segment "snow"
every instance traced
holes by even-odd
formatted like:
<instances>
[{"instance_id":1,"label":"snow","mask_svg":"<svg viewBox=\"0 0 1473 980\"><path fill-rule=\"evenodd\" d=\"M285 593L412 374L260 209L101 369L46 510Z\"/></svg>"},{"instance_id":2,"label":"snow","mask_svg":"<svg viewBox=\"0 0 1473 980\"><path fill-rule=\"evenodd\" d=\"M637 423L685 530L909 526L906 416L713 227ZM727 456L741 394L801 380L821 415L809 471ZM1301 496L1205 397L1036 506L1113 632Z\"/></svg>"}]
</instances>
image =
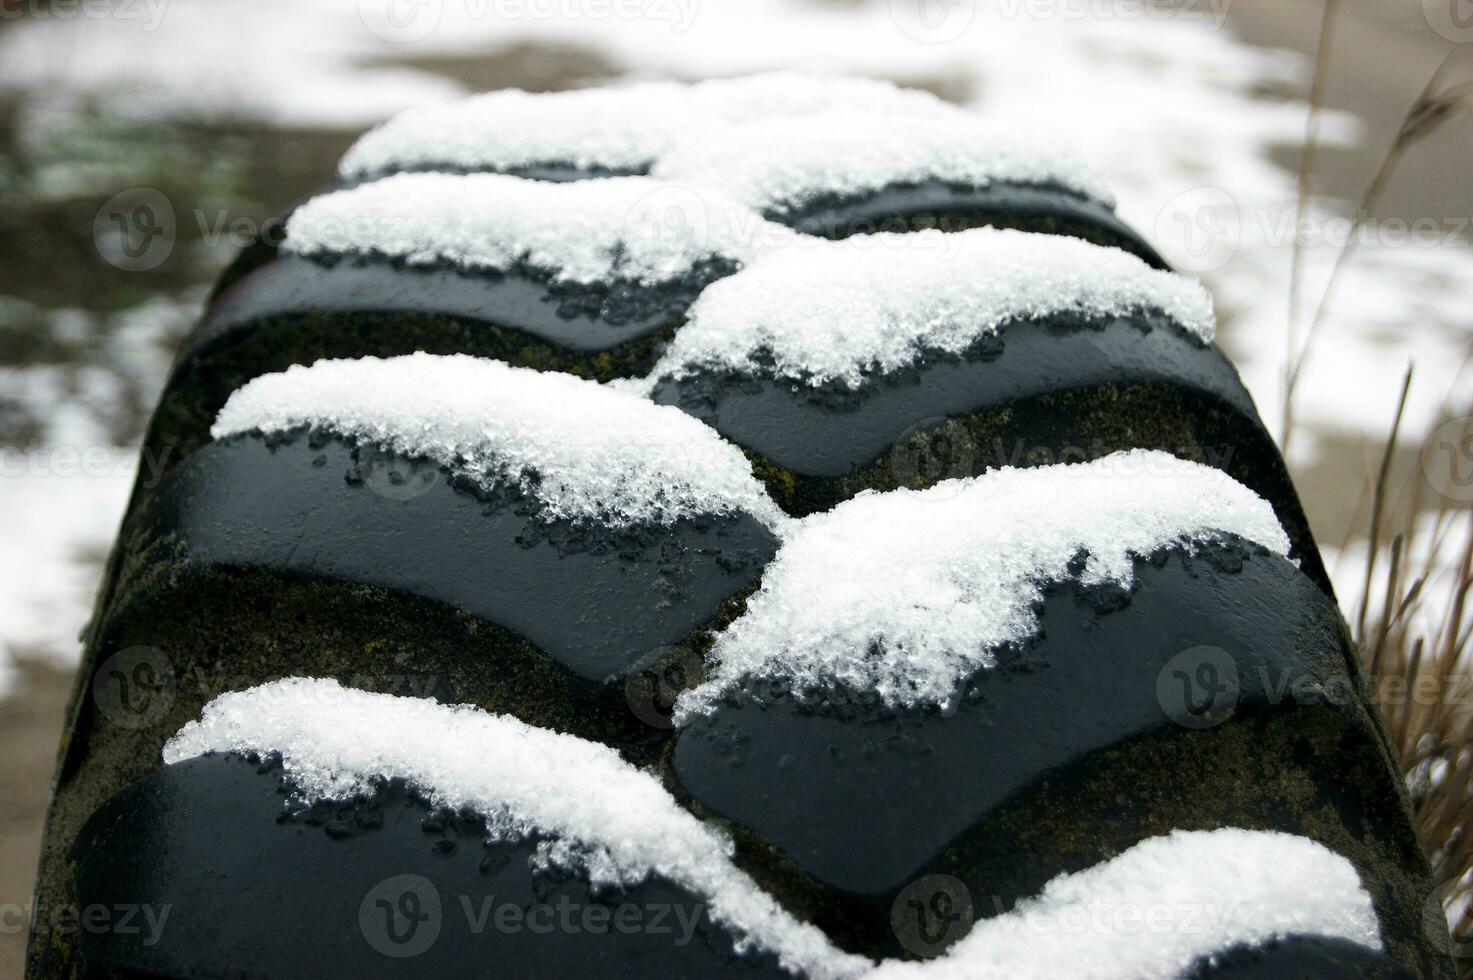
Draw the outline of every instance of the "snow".
<instances>
[{"instance_id":1,"label":"snow","mask_svg":"<svg viewBox=\"0 0 1473 980\"><path fill-rule=\"evenodd\" d=\"M40 658L57 670L71 670L79 656L79 635L91 612L101 563L111 546L136 473L138 451L121 450L94 443L80 446L73 444L28 448L0 448L0 539L10 560L0 562L0 629L0 696L14 684L21 659Z\"/></svg>"},{"instance_id":2,"label":"snow","mask_svg":"<svg viewBox=\"0 0 1473 980\"><path fill-rule=\"evenodd\" d=\"M728 78L716 78L696 83L689 88L690 100L700 116L728 123L741 123L760 119L804 117L862 109L903 113L913 117L945 118L966 116L966 112L928 92L902 87L882 79L791 71L771 71Z\"/></svg>"},{"instance_id":3,"label":"snow","mask_svg":"<svg viewBox=\"0 0 1473 980\"><path fill-rule=\"evenodd\" d=\"M649 83L555 93L535 94L513 89L488 93L457 102L408 110L361 137L344 157L338 170L343 177L359 177L393 170L432 167L496 171L549 163L634 172L644 171L669 143L688 111L684 87L671 83Z\"/></svg>"},{"instance_id":4,"label":"snow","mask_svg":"<svg viewBox=\"0 0 1473 980\"><path fill-rule=\"evenodd\" d=\"M1378 951L1382 945L1372 902L1350 862L1309 839L1276 832L1221 829L1212 831L1179 831L1146 840L1100 866L1054 878L1038 897L1024 901L1009 914L981 921L942 957L929 963L887 962L871 975L874 980L1041 980L1067 976L1087 980L1171 980L1182 975L1197 960L1239 945L1255 946L1294 934L1340 938Z\"/></svg>"},{"instance_id":5,"label":"snow","mask_svg":"<svg viewBox=\"0 0 1473 980\"><path fill-rule=\"evenodd\" d=\"M510 271L523 263L550 272L563 281L591 283L617 279L649 284L678 279L703 260L719 258L747 262L767 243L785 241L790 235L723 196L634 176L558 184L495 174L406 173L313 198L290 215L283 249L299 255L381 255L413 265L445 263L472 270Z\"/></svg>"},{"instance_id":6,"label":"snow","mask_svg":"<svg viewBox=\"0 0 1473 980\"><path fill-rule=\"evenodd\" d=\"M778 953L786 966L817 977L859 974L868 962L837 950L818 929L795 920L733 864L731 839L682 810L654 775L636 769L607 746L524 724L511 716L489 714L469 705L447 706L428 700L350 690L331 680L290 678L215 698L163 748L164 762L174 763L210 752L277 753L301 800L345 799L370 789L373 777L405 780L430 795L434 804L455 809L470 808L488 817L494 837L515 838L538 833L559 839L544 853L587 874L595 886L633 884L656 872L704 899L712 919L762 948Z\"/></svg>"},{"instance_id":7,"label":"snow","mask_svg":"<svg viewBox=\"0 0 1473 980\"><path fill-rule=\"evenodd\" d=\"M688 319L652 375L680 377L697 370L766 373L814 384L836 381L857 389L871 372L892 372L916 362L927 349L958 354L1005 323L1055 315L1116 316L1147 310L1159 310L1204 343L1212 341L1215 323L1211 298L1195 280L1151 268L1133 255L1066 237L980 227L952 234L934 230L905 234L885 233L833 242L806 238L768 253L738 273L707 288L689 312Z\"/></svg>"},{"instance_id":8,"label":"snow","mask_svg":"<svg viewBox=\"0 0 1473 980\"><path fill-rule=\"evenodd\" d=\"M1023 138L925 93L878 80L775 72L687 85L661 81L535 95L514 88L404 112L362 137L341 160L340 174L351 179L409 168L505 171L546 163L653 175L687 186L703 186L732 194L757 210L781 212L821 194L853 195L895 184L932 179L973 186L1004 182L1060 186L1111 205L1114 199L1104 175L1076 158L1060 141Z\"/></svg>"},{"instance_id":9,"label":"snow","mask_svg":"<svg viewBox=\"0 0 1473 980\"><path fill-rule=\"evenodd\" d=\"M853 197L891 185L934 180L978 188L1000 183L1058 186L1113 206L1114 196L1104 175L1073 156L1060 141L1020 138L1014 131L989 126L976 116L932 118L872 110L832 112L816 118L779 116L725 128L680 142L652 170L653 175L673 182L717 187L763 213L781 214L823 196Z\"/></svg>"},{"instance_id":10,"label":"snow","mask_svg":"<svg viewBox=\"0 0 1473 980\"><path fill-rule=\"evenodd\" d=\"M1030 639L1039 629L1036 608L1046 584L1071 579L1070 563L1086 553L1081 583L1132 586L1134 558L1232 533L1284 556L1289 543L1268 502L1219 471L1156 451L1134 450L1083 463L1022 469L1005 467L979 477L945 482L924 491L867 492L820 515L795 522L742 615L715 637L706 681L677 699L677 724L712 710L725 693L749 681L783 679L800 691L836 684L877 693L888 706L947 704L970 674L994 666L997 647Z\"/></svg>"},{"instance_id":11,"label":"snow","mask_svg":"<svg viewBox=\"0 0 1473 980\"><path fill-rule=\"evenodd\" d=\"M183 114L210 119L252 119L290 126L362 126L411 106L455 97L462 87L424 71L382 63L395 46L373 35L362 18L357 0L208 0L178 3L167 0L143 0L123 10L56 8L7 23L0 46L0 90L32 87L63 88L101 99L125 117L150 118Z\"/></svg>"},{"instance_id":12,"label":"snow","mask_svg":"<svg viewBox=\"0 0 1473 980\"><path fill-rule=\"evenodd\" d=\"M199 317L199 297L192 290L180 297L156 295L136 306L104 312L75 308L51 309L0 294L0 344L25 353L28 344L15 345L15 330L45 353L39 362L0 365L0 430L20 422L20 429L36 428L25 444L0 444L0 616L0 697L9 696L29 665L49 671L72 671L82 651L79 636L92 612L100 571L114 541L136 474L154 483L168 456L117 444L135 440L145 418L137 414L158 397L178 335Z\"/></svg>"},{"instance_id":13,"label":"snow","mask_svg":"<svg viewBox=\"0 0 1473 980\"><path fill-rule=\"evenodd\" d=\"M1095 868L1057 877L1011 912L979 923L941 959L928 963L889 961L879 964L838 950L819 929L795 919L734 864L731 839L681 808L654 774L637 770L608 747L473 707L353 690L326 679L289 678L215 698L165 745L162 758L169 765L209 753L278 753L298 803L345 799L371 791L376 780L403 779L443 807L484 814L492 839L552 838L534 857L586 875L595 886L630 885L657 873L705 900L712 919L735 934L740 949L772 951L791 972L814 978L1053 978L1170 978L1197 959L1242 944L1295 934L1335 936L1379 950L1381 943L1372 904L1349 862L1311 841L1283 834L1229 829L1150 838Z\"/></svg>"},{"instance_id":14,"label":"snow","mask_svg":"<svg viewBox=\"0 0 1473 980\"><path fill-rule=\"evenodd\" d=\"M530 93L515 89L492 92L459 101L422 107L403 112L362 137L343 158L339 173L348 178L406 169L442 168L501 171L541 164L570 164L580 168L643 172L678 144L706 141L728 124L766 116L801 117L848 108L890 107L894 112L930 116L961 115L961 111L926 93L903 90L890 83L871 79L820 76L796 72L771 72L738 78L710 80L692 85L654 82L551 93Z\"/></svg>"},{"instance_id":15,"label":"snow","mask_svg":"<svg viewBox=\"0 0 1473 980\"><path fill-rule=\"evenodd\" d=\"M748 513L774 527L783 520L739 450L681 411L568 375L547 373L463 355L439 356L418 353L385 359L327 360L254 379L230 396L210 432L217 439L254 431L270 434L307 426L386 446L401 454L427 458L487 486L512 485L541 502L543 518L598 522L617 527L672 522L686 517Z\"/></svg>"}]
</instances>

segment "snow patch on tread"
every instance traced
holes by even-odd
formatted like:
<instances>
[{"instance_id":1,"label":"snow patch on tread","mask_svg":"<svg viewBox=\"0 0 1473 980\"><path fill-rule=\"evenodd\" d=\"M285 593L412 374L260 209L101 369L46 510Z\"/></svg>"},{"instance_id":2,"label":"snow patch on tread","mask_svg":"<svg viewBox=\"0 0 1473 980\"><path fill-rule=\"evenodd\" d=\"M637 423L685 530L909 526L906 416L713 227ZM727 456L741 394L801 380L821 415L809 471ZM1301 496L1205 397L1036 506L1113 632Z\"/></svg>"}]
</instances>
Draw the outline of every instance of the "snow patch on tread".
<instances>
[{"instance_id":1,"label":"snow patch on tread","mask_svg":"<svg viewBox=\"0 0 1473 980\"><path fill-rule=\"evenodd\" d=\"M508 272L524 267L545 271L559 281L592 284L616 280L650 285L679 279L705 260L727 260L744 265L768 245L784 242L795 234L722 195L638 176L562 183L535 181L497 174L405 173L315 197L297 209L288 220L282 250L306 257L379 256L414 266L450 265L470 271Z\"/></svg>"},{"instance_id":2,"label":"snow patch on tread","mask_svg":"<svg viewBox=\"0 0 1473 980\"><path fill-rule=\"evenodd\" d=\"M797 920L734 864L732 840L681 808L653 774L638 770L605 746L462 705L346 689L334 680L297 677L218 696L164 746L163 761L169 765L209 753L278 753L299 802L346 800L371 791L377 780L403 779L443 807L478 811L498 840L535 835L553 839L538 855L588 877L594 885L632 885L656 873L705 900L713 920L733 933L739 953L754 949L773 953L788 970L806 977L941 980L1047 980L1064 975L1096 980L1173 978L1200 959L1244 943L1255 945L1291 935L1330 935L1380 950L1381 942L1372 903L1349 862L1313 841L1281 833L1229 829L1173 833L1137 844L1110 861L1077 873L1060 875L1009 913L981 921L941 958L927 963L888 961L878 964L836 948L818 928ZM1153 924L1150 942L1142 942L1139 929L1120 926L1127 912Z\"/></svg>"},{"instance_id":3,"label":"snow patch on tread","mask_svg":"<svg viewBox=\"0 0 1473 980\"><path fill-rule=\"evenodd\" d=\"M706 899L712 919L779 957L788 968L821 977L859 975L869 964L864 959L842 953L815 927L796 921L731 862L732 841L680 808L655 776L636 769L607 746L529 725L509 716L491 714L469 705L446 706L433 701L346 689L331 679L289 678L216 698L164 746L163 760L170 764L210 752L277 753L301 800L346 799L371 791L374 778L405 780L429 796L436 806L473 809L486 816L494 835L510 839L539 833L565 842L544 852L587 874L594 886L634 884L655 873Z\"/></svg>"},{"instance_id":4,"label":"snow patch on tread","mask_svg":"<svg viewBox=\"0 0 1473 980\"><path fill-rule=\"evenodd\" d=\"M1087 585L1132 585L1134 558L1232 533L1283 556L1290 545L1268 502L1220 471L1157 451L1119 452L1092 462L1025 469L1003 468L975 478L946 481L928 490L863 493L828 512L794 522L743 614L716 636L706 680L676 700L677 725L712 711L728 692L752 681L786 681L799 691L838 686L876 694L892 708L947 704L973 672L995 666L997 648L1027 640L1038 631L1037 607L1047 583L1070 580L1076 558L1087 556L1078 580Z\"/></svg>"},{"instance_id":5,"label":"snow patch on tread","mask_svg":"<svg viewBox=\"0 0 1473 980\"><path fill-rule=\"evenodd\" d=\"M736 78L708 80L691 85L669 82L654 82L552 93L530 93L519 90L495 91L452 103L407 110L361 137L341 160L340 175L351 179L402 169L444 168L503 171L534 166L565 164L581 169L642 172L683 140L694 140L721 126L769 116L803 116L854 109L941 118L968 114L928 93L900 88L890 82L852 77L830 77L794 72L774 72Z\"/></svg>"},{"instance_id":6,"label":"snow patch on tread","mask_svg":"<svg viewBox=\"0 0 1473 980\"><path fill-rule=\"evenodd\" d=\"M1216 329L1211 297L1197 281L1153 268L1129 253L1067 237L986 228L947 234L938 230L853 237L835 242L806 238L762 256L742 270L707 287L688 313L688 318L650 378L680 378L699 372L778 377L812 385L838 383L855 390L873 375L897 371L917 362L930 350L958 356L1003 325L1056 316L1115 317L1151 311L1163 314L1200 341L1209 344Z\"/></svg>"},{"instance_id":7,"label":"snow patch on tread","mask_svg":"<svg viewBox=\"0 0 1473 980\"><path fill-rule=\"evenodd\" d=\"M702 139L682 142L654 166L652 175L669 181L717 187L758 211L780 215L821 197L852 198L887 187L935 181L978 189L1001 183L1060 187L1113 208L1115 198L1104 175L1060 146L990 127L978 117L918 118L909 114L889 114L871 110L835 112L809 118L781 115L716 130Z\"/></svg>"},{"instance_id":8,"label":"snow patch on tread","mask_svg":"<svg viewBox=\"0 0 1473 980\"><path fill-rule=\"evenodd\" d=\"M591 521L614 527L672 523L682 518L748 513L773 529L786 521L754 476L744 455L698 421L672 407L658 406L638 397L568 375L542 372L464 355L437 356L421 353L384 359L326 360L253 379L229 397L210 432L215 439L256 431L269 435L309 426L431 460L488 488L510 485L540 502L545 520Z\"/></svg>"},{"instance_id":9,"label":"snow patch on tread","mask_svg":"<svg viewBox=\"0 0 1473 980\"><path fill-rule=\"evenodd\" d=\"M1174 980L1198 961L1240 945L1257 946L1294 935L1333 937L1380 951L1382 943L1372 902L1351 862L1312 840L1284 833L1227 828L1210 831L1177 831L1141 842L1108 862L1051 880L1039 896L1021 902L1011 913L976 922L972 931L932 963L886 962L870 976L875 980L1045 980L1065 976L1086 980Z\"/></svg>"}]
</instances>

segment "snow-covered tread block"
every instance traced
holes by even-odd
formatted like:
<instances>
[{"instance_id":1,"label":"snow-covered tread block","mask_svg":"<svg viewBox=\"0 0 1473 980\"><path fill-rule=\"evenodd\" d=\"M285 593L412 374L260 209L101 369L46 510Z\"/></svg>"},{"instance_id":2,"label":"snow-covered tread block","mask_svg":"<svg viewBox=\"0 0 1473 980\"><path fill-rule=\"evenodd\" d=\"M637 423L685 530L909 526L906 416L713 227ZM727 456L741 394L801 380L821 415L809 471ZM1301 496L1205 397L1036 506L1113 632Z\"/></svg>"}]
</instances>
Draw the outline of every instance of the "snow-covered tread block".
<instances>
[{"instance_id":1,"label":"snow-covered tread block","mask_svg":"<svg viewBox=\"0 0 1473 980\"><path fill-rule=\"evenodd\" d=\"M1156 267L1165 266L1158 254L1114 214L1114 196L1104 176L1058 143L1031 139L997 129L968 114L942 119L870 110L831 113L815 118L776 115L721 129L706 138L684 142L654 167L651 174L672 182L719 188L768 217L803 232L835 239L886 231L899 232L931 228L951 233L979 226L1009 227L1079 238L1133 252Z\"/></svg>"},{"instance_id":2,"label":"snow-covered tread block","mask_svg":"<svg viewBox=\"0 0 1473 980\"><path fill-rule=\"evenodd\" d=\"M707 139L717 128L778 116L814 119L826 113L861 109L936 119L965 118L964 112L926 92L902 89L882 80L774 72L684 85L669 82L629 84L554 93L530 93L513 89L491 92L460 101L408 110L360 138L340 162L338 187L346 187L403 172L495 173L556 182L647 174L656 161L680 142ZM276 253L274 235L248 248L222 277L222 286L236 280Z\"/></svg>"},{"instance_id":3,"label":"snow-covered tread block","mask_svg":"<svg viewBox=\"0 0 1473 980\"><path fill-rule=\"evenodd\" d=\"M651 175L672 181L718 187L755 209L779 218L810 209L816 201L851 200L894 186L932 182L981 188L1002 184L1059 188L1111 208L1115 201L1104 175L1058 146L1023 140L961 113L944 119L867 109L830 112L814 118L773 115L719 130L701 139L682 142L652 168Z\"/></svg>"},{"instance_id":4,"label":"snow-covered tread block","mask_svg":"<svg viewBox=\"0 0 1473 980\"><path fill-rule=\"evenodd\" d=\"M1213 344L1215 319L1209 294L1193 280L1149 267L1133 255L1067 238L993 229L977 229L949 235L934 231L827 242L810 238L762 257L704 292L645 384L656 401L683 407L756 456L777 500L795 515L822 511L866 488L916 487L997 467L1086 459L1121 448L1157 448L1219 466L1273 502L1307 571L1328 589L1328 580L1279 454L1231 364Z\"/></svg>"},{"instance_id":5,"label":"snow-covered tread block","mask_svg":"<svg viewBox=\"0 0 1473 980\"><path fill-rule=\"evenodd\" d=\"M84 672L99 671L115 653L144 645L161 651L176 676L267 678L306 671L347 680L366 676L397 690L428 684L430 697L514 711L531 721L651 753L669 733L668 700L644 704L643 672L694 659L705 630L728 619L776 549L775 529L782 520L740 452L684 413L583 380L459 356L413 355L398 359L327 362L257 379L232 398L216 426L217 439L179 464L123 527L116 587L101 611ZM85 818L86 801L137 776L157 751L161 728L118 726L88 699L78 722L95 733L71 746L73 778L57 791L58 820ZM197 712L212 686L179 680L171 717Z\"/></svg>"},{"instance_id":6,"label":"snow-covered tread block","mask_svg":"<svg viewBox=\"0 0 1473 980\"><path fill-rule=\"evenodd\" d=\"M549 180L652 173L683 184L725 189L778 220L812 233L841 237L888 227L911 228L937 225L952 230L977 224L1017 225L1117 244L1160 264L1157 254L1113 214L1114 195L1104 177L1062 144L991 126L976 115L928 94L875 80L781 72L690 84L650 83L541 94L506 89L454 103L409 110L361 138L341 161L340 178L354 183L403 171L496 172Z\"/></svg>"},{"instance_id":7,"label":"snow-covered tread block","mask_svg":"<svg viewBox=\"0 0 1473 980\"><path fill-rule=\"evenodd\" d=\"M654 652L680 642L756 578L776 547L774 531L784 520L738 450L685 414L588 381L464 356L417 355L324 362L258 378L231 397L213 428L214 441L178 466L132 524L139 556L124 573L125 592L136 578L147 593L155 558L170 564L169 590L183 566L258 569L276 574L367 585L445 604L510 631L580 678L596 685L618 680ZM482 667L496 674L499 658L488 655Z\"/></svg>"},{"instance_id":8,"label":"snow-covered tread block","mask_svg":"<svg viewBox=\"0 0 1473 980\"><path fill-rule=\"evenodd\" d=\"M733 863L732 839L678 806L653 775L636 769L607 748L469 708L346 689L331 681L295 678L219 697L164 747L166 766L123 791L90 820L73 852L78 868L78 897L87 902L133 901L170 909L177 918L148 944L130 935L98 934L83 943L87 966L178 975L226 963L243 976L291 974L330 963L339 975L466 975L482 962L518 976L649 975L860 977L1163 978L1212 975L1213 957L1308 939L1374 962L1384 947L1373 905L1349 861L1306 839L1240 830L1167 834L1143 842L1078 873L1058 875L1011 911L981 922L930 964L858 955L798 918ZM1065 928L1074 917L1102 904L1159 908L1150 944L1121 927L1085 932ZM475 928L488 902L519 907L519 928ZM619 906L641 916L642 930L609 928ZM602 930L585 927L584 909L609 905ZM1185 914L1198 905L1232 910L1213 918ZM282 922L263 943L259 916ZM430 934L416 938L412 913ZM664 929L650 921L664 905Z\"/></svg>"},{"instance_id":9,"label":"snow-covered tread block","mask_svg":"<svg viewBox=\"0 0 1473 980\"><path fill-rule=\"evenodd\" d=\"M874 80L781 72L685 85L656 83L542 94L507 89L446 105L411 109L361 138L344 158L339 172L344 181L360 182L403 171L496 172L557 181L621 174L652 174L682 185L722 190L772 218L806 232L836 238L876 231L939 227L949 231L986 224L1072 235L1127 249L1161 267L1159 255L1114 214L1114 195L1103 175L1062 143L998 128L974 114L921 92Z\"/></svg>"},{"instance_id":10,"label":"snow-covered tread block","mask_svg":"<svg viewBox=\"0 0 1473 980\"><path fill-rule=\"evenodd\" d=\"M1306 835L1351 858L1377 903L1388 945L1398 959L1435 974L1440 952L1424 930L1422 907L1430 885L1383 740L1362 699L1336 607L1286 557L1288 541L1266 502L1218 471L1156 453L1131 452L1071 466L1005 470L924 490L865 495L792 527L743 614L716 636L705 681L677 701L678 736L669 762L676 786L699 811L731 822L742 861L760 881L784 880L800 913L856 948L886 934L884 923L911 883L933 874L957 875L975 894L999 895L1006 904L1036 891L1061 865L1083 868L1167 828L1234 825Z\"/></svg>"},{"instance_id":11,"label":"snow-covered tread block","mask_svg":"<svg viewBox=\"0 0 1473 980\"><path fill-rule=\"evenodd\" d=\"M491 92L455 102L407 110L360 138L342 159L338 173L343 180L360 181L402 171L493 172L543 176L550 178L644 174L677 146L709 134L715 128L775 117L810 120L829 113L861 110L890 112L918 119L944 120L965 117L965 112L927 92L902 88L883 80L781 71L687 84L669 82L640 83L549 93L530 93L513 89Z\"/></svg>"},{"instance_id":12,"label":"snow-covered tread block","mask_svg":"<svg viewBox=\"0 0 1473 980\"><path fill-rule=\"evenodd\" d=\"M207 438L206 429L230 392L255 376L324 358L432 353L467 353L601 380L644 373L702 287L750 262L761 248L780 244L793 234L722 196L637 177L558 185L492 174L461 175L408 174L315 197L291 214L280 251L225 289L184 343L147 440L155 453L185 454Z\"/></svg>"}]
</instances>

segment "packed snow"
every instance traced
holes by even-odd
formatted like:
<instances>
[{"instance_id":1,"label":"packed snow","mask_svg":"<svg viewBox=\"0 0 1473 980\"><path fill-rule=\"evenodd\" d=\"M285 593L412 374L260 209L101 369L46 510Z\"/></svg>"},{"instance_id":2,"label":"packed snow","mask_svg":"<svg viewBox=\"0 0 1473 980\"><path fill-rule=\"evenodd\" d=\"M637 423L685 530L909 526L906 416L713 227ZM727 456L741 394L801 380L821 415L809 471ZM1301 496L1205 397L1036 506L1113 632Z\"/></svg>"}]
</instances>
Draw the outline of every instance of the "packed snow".
<instances>
[{"instance_id":1,"label":"packed snow","mask_svg":"<svg viewBox=\"0 0 1473 980\"><path fill-rule=\"evenodd\" d=\"M732 840L681 808L655 775L636 769L608 747L467 706L353 690L326 679L289 678L217 697L165 745L162 756L169 765L209 753L278 753L298 803L341 800L371 791L376 780L403 779L439 806L483 814L493 839L552 838L534 857L583 874L595 885L631 885L657 873L705 900L711 919L733 933L741 949L771 952L792 972L814 978L905 977L942 978L1172 978L1198 959L1243 943L1254 944L1293 934L1336 936L1379 950L1379 930L1370 900L1349 862L1310 840L1277 833L1234 830L1179 832L1145 841L1093 869L1059 876L1008 914L980 922L941 959L928 963L873 962L837 949L819 929L797 920L734 864ZM1149 922L1149 942L1139 932Z\"/></svg>"},{"instance_id":2,"label":"packed snow","mask_svg":"<svg viewBox=\"0 0 1473 980\"><path fill-rule=\"evenodd\" d=\"M784 242L792 235L722 195L635 176L558 184L495 174L406 173L316 197L297 209L288 220L283 249L303 256L382 256L412 265L449 264L463 269L505 272L527 265L567 282L596 283L613 279L650 284L678 279L704 260L750 261L765 245Z\"/></svg>"},{"instance_id":3,"label":"packed snow","mask_svg":"<svg viewBox=\"0 0 1473 980\"><path fill-rule=\"evenodd\" d=\"M886 233L831 242L807 238L762 257L738 273L708 287L687 314L689 318L654 371L653 377L681 377L697 371L769 374L817 385L833 381L857 389L870 374L892 372L914 363L929 349L958 355L1005 324L1064 314L1111 317L1149 311L1162 313L1203 343L1212 341L1215 325L1211 296L1194 280L1152 268L1132 254L1066 237L980 227L952 234L931 230L905 234Z\"/></svg>"},{"instance_id":4,"label":"packed snow","mask_svg":"<svg viewBox=\"0 0 1473 980\"><path fill-rule=\"evenodd\" d=\"M706 680L677 699L677 724L712 710L725 693L751 680L784 680L800 691L838 684L878 694L886 704L901 707L949 703L969 675L994 665L998 647L1028 640L1038 629L1036 607L1047 584L1071 579L1070 564L1081 554L1088 556L1078 580L1087 585L1132 586L1134 558L1232 533L1283 556L1290 545L1268 502L1220 471L1155 451L1134 450L1083 463L1022 469L1003 468L975 478L947 481L924 491L867 492L828 511L795 522L742 615L715 637Z\"/></svg>"},{"instance_id":5,"label":"packed snow","mask_svg":"<svg viewBox=\"0 0 1473 980\"><path fill-rule=\"evenodd\" d=\"M420 107L401 113L359 139L342 160L339 173L350 178L408 169L451 168L462 170L504 171L538 165L563 164L587 170L642 172L678 145L706 139L726 125L771 116L801 117L847 109L885 109L908 116L964 116L962 111L927 93L907 90L879 80L789 72L771 72L737 78L708 80L690 86L667 81L549 93L530 93L514 89L492 92L455 102Z\"/></svg>"},{"instance_id":6,"label":"packed snow","mask_svg":"<svg viewBox=\"0 0 1473 980\"><path fill-rule=\"evenodd\" d=\"M256 431L269 435L307 426L387 447L405 455L428 458L489 488L510 485L540 502L543 518L596 522L616 527L674 522L685 517L747 513L774 527L784 520L751 471L747 458L707 427L681 411L567 375L532 370L463 355L438 356L418 353L386 359L327 360L254 379L230 396L211 430L215 439Z\"/></svg>"},{"instance_id":7,"label":"packed snow","mask_svg":"<svg viewBox=\"0 0 1473 980\"><path fill-rule=\"evenodd\" d=\"M985 187L1000 183L1054 186L1112 205L1115 198L1103 173L1073 155L1062 142L1020 138L1015 132L987 125L978 117L919 118L911 115L870 110L835 112L812 118L779 115L702 134L700 138L679 142L651 173L670 182L717 187L763 213L781 214L823 197L849 198L891 186L933 181L970 187Z\"/></svg>"}]
</instances>

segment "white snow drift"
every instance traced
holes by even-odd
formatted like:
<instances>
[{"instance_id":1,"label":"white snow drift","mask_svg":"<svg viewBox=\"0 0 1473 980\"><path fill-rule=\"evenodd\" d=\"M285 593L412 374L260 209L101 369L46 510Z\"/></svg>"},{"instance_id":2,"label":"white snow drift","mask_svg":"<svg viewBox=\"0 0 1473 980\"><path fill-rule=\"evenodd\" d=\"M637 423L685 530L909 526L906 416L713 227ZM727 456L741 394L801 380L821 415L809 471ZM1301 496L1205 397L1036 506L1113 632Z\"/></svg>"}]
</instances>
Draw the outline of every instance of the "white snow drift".
<instances>
[{"instance_id":1,"label":"white snow drift","mask_svg":"<svg viewBox=\"0 0 1473 980\"><path fill-rule=\"evenodd\" d=\"M959 354L1004 324L1068 313L1104 317L1159 311L1205 344L1214 336L1215 319L1210 295L1194 280L1152 268L1134 255L1067 237L982 228L950 234L939 231L863 236L832 242L807 238L762 257L739 272L706 288L688 313L689 318L653 374L680 377L700 369L750 374L770 371L781 377L816 384L836 381L855 389L873 372L891 372L910 365L927 349Z\"/></svg>"},{"instance_id":2,"label":"white snow drift","mask_svg":"<svg viewBox=\"0 0 1473 980\"><path fill-rule=\"evenodd\" d=\"M614 526L673 522L683 517L746 512L775 527L784 520L751 471L747 458L704 425L673 407L657 406L636 396L567 375L541 372L463 355L437 356L420 353L385 359L327 360L254 379L230 396L210 432L217 439L255 430L269 435L305 426L388 447L404 455L425 457L488 486L507 485L536 497L548 519L592 520Z\"/></svg>"},{"instance_id":3,"label":"white snow drift","mask_svg":"<svg viewBox=\"0 0 1473 980\"><path fill-rule=\"evenodd\" d=\"M721 258L744 264L766 246L786 241L793 234L719 193L637 177L561 183L535 181L497 174L406 173L312 198L290 216L282 249L303 256L380 256L417 266L445 264L468 270L510 271L524 264L550 273L560 280L587 284L616 279L648 284L678 279L702 260Z\"/></svg>"},{"instance_id":4,"label":"white snow drift","mask_svg":"<svg viewBox=\"0 0 1473 980\"><path fill-rule=\"evenodd\" d=\"M718 635L710 655L713 665L705 682L677 699L677 722L710 710L725 692L749 680L785 680L802 690L838 684L876 693L889 705L945 704L972 672L993 666L997 647L1030 639L1038 628L1035 606L1046 584L1071 579L1070 564L1081 554L1088 555L1080 579L1084 584L1132 585L1134 557L1231 533L1285 556L1290 545L1268 502L1220 471L1157 451L1119 452L1088 463L996 470L980 477L946 481L925 491L866 492L828 512L794 522L743 615Z\"/></svg>"},{"instance_id":5,"label":"white snow drift","mask_svg":"<svg viewBox=\"0 0 1473 980\"><path fill-rule=\"evenodd\" d=\"M406 110L360 138L342 159L339 172L350 179L397 170L436 167L470 170L509 170L547 164L569 164L586 170L641 171L682 142L700 139L726 125L775 116L806 117L843 110L887 111L914 117L969 118L967 113L925 92L903 89L889 82L853 77L828 77L796 72L771 72L735 78L707 80L693 85L657 82L535 94L513 89L491 92L458 101Z\"/></svg>"},{"instance_id":6,"label":"white snow drift","mask_svg":"<svg viewBox=\"0 0 1473 980\"><path fill-rule=\"evenodd\" d=\"M823 196L844 200L890 186L935 181L967 187L986 187L1001 183L1059 187L1113 207L1113 194L1104 175L1061 145L992 127L976 116L918 117L909 113L886 113L871 106L859 111L834 112L812 117L778 115L718 129L700 139L681 142L653 167L652 175L671 181L716 187L758 210L779 214Z\"/></svg>"}]
</instances>

